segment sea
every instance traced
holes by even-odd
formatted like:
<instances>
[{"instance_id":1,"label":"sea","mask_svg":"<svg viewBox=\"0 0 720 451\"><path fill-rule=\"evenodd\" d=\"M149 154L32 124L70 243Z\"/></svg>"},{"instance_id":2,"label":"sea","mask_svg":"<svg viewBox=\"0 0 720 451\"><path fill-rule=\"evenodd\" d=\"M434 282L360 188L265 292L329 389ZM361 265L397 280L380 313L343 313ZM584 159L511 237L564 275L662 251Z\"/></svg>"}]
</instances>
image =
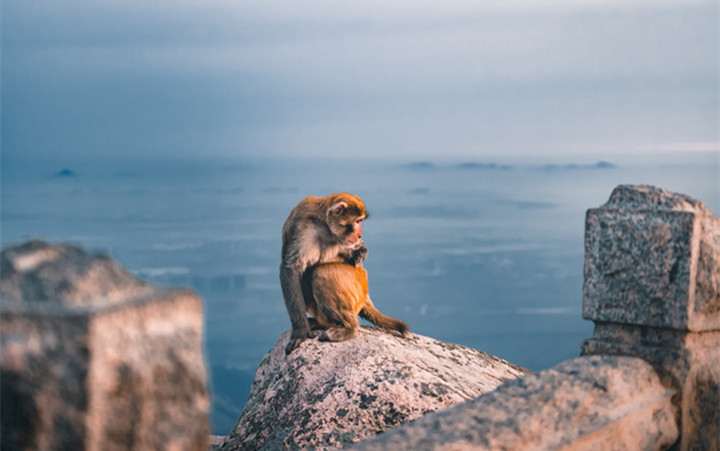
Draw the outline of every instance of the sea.
<instances>
[{"instance_id":1,"label":"sea","mask_svg":"<svg viewBox=\"0 0 720 451\"><path fill-rule=\"evenodd\" d=\"M292 207L306 196L346 191L363 197L371 217L362 226L369 253L366 263L372 300L381 312L406 321L415 333L479 349L537 372L578 355L581 340L592 335L593 325L581 316L584 224L587 209L603 205L618 184L651 184L691 196L704 202L716 215L720 210L718 153L668 152L589 157L576 155L449 159L313 159L221 157L114 158L110 157L29 157L2 155L1 236L3 246L38 237L53 243L71 243L112 257L138 277L159 285L191 288L204 300L205 350L212 397L212 429L215 434L227 434L245 404L258 362L289 326L278 278L282 225Z\"/></svg>"}]
</instances>

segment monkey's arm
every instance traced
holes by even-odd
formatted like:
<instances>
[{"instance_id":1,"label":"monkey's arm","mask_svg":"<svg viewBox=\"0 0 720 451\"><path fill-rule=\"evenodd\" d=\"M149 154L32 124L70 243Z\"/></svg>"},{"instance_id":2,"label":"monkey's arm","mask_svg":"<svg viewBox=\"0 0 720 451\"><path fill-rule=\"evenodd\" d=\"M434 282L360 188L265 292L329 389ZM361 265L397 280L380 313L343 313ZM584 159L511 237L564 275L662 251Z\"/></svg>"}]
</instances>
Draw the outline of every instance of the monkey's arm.
<instances>
[{"instance_id":1,"label":"monkey's arm","mask_svg":"<svg viewBox=\"0 0 720 451\"><path fill-rule=\"evenodd\" d=\"M306 314L306 306L302 291L301 283L302 271L297 268L283 264L280 269L280 275L281 285L286 306L292 327L291 336L289 341L285 349L287 355L300 344L301 340L312 337Z\"/></svg>"}]
</instances>

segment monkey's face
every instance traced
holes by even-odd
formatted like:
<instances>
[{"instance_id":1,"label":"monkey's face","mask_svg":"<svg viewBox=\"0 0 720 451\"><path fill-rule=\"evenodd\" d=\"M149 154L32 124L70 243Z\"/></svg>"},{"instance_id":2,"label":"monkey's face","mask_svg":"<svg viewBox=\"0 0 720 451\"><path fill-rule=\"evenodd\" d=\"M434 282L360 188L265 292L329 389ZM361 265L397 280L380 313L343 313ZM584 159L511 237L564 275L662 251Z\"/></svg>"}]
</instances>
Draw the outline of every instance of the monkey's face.
<instances>
[{"instance_id":1,"label":"monkey's face","mask_svg":"<svg viewBox=\"0 0 720 451\"><path fill-rule=\"evenodd\" d=\"M364 216L356 217L351 216L351 217L340 219L337 223L334 233L341 243L349 247L353 247L358 245L361 243L362 235L362 223L365 218Z\"/></svg>"},{"instance_id":2,"label":"monkey's face","mask_svg":"<svg viewBox=\"0 0 720 451\"><path fill-rule=\"evenodd\" d=\"M338 240L341 243L348 247L352 248L360 245L362 237L362 223L367 216L364 205L358 197L352 201L342 201L330 208L328 215L328 224L333 234Z\"/></svg>"},{"instance_id":3,"label":"monkey's face","mask_svg":"<svg viewBox=\"0 0 720 451\"><path fill-rule=\"evenodd\" d=\"M351 223L345 225L347 235L345 239L345 243L350 247L354 247L360 245L362 237L362 223L365 218L360 218Z\"/></svg>"}]
</instances>

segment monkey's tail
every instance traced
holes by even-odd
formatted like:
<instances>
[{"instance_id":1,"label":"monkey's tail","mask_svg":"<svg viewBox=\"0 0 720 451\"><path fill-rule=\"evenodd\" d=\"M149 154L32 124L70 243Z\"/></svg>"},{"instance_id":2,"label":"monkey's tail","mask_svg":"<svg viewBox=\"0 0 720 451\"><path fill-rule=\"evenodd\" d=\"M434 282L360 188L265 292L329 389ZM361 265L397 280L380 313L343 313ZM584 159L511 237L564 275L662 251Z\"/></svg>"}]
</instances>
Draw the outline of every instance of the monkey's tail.
<instances>
[{"instance_id":1,"label":"monkey's tail","mask_svg":"<svg viewBox=\"0 0 720 451\"><path fill-rule=\"evenodd\" d=\"M368 296L365 301L359 314L360 317L369 321L378 327L386 330L399 332L403 337L407 337L410 331L409 326L404 322L400 320L392 318L383 314L377 310Z\"/></svg>"}]
</instances>

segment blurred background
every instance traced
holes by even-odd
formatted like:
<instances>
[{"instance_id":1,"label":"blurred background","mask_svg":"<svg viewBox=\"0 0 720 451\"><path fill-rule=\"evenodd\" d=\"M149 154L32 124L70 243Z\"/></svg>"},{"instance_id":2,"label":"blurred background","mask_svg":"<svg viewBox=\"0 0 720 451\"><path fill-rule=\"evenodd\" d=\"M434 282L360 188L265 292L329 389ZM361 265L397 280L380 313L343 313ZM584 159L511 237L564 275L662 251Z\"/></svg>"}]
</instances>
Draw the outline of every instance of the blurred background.
<instances>
[{"instance_id":1,"label":"blurred background","mask_svg":"<svg viewBox=\"0 0 720 451\"><path fill-rule=\"evenodd\" d=\"M720 210L718 114L718 5L716 1L609 0L427 1L173 1L5 0L2 4L2 59L1 238L4 245L30 237L69 242L111 255L139 277L160 284L192 287L205 301L207 365L211 371L214 433L226 434L242 409L258 362L289 324L278 282L281 225L291 208L304 197L348 190L364 198L372 216L364 226L371 296L382 312L406 320L415 332L483 350L537 371L578 354L580 339L592 335L592 325L580 317L585 209L603 204L618 183L653 184L696 197L717 214Z\"/></svg>"}]
</instances>

